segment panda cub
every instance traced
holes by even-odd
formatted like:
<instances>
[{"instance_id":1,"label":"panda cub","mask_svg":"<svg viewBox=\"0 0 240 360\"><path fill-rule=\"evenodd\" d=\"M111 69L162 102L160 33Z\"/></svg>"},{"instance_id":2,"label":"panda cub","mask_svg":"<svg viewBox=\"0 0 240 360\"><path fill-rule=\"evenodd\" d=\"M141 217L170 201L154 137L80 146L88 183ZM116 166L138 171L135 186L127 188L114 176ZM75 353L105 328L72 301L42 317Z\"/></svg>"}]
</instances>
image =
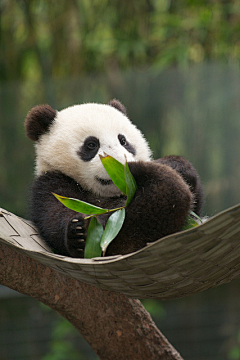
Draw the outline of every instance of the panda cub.
<instances>
[{"instance_id":1,"label":"panda cub","mask_svg":"<svg viewBox=\"0 0 240 360\"><path fill-rule=\"evenodd\" d=\"M200 215L203 199L202 188L197 172L189 162L182 157L171 156L152 161L151 152L147 142L141 132L130 121L127 116L125 107L118 100L111 100L108 105L91 103L73 106L57 112L48 105L42 105L34 107L27 116L25 123L26 135L36 143L36 178L31 188L30 211L31 220L35 223L41 236L58 254L80 258L84 257L84 251L89 219L85 219L85 215L71 210L62 205L52 194L53 192L66 197L75 198L105 208L113 209L125 205L126 199L113 183L102 164L99 155L108 154L124 164L126 160L137 184L137 189L133 200L126 208L126 217L121 230L108 247L106 255L126 254L139 250L148 243L175 232L180 231L183 227L190 209ZM105 227L109 214L98 215L99 222Z\"/></svg>"}]
</instances>

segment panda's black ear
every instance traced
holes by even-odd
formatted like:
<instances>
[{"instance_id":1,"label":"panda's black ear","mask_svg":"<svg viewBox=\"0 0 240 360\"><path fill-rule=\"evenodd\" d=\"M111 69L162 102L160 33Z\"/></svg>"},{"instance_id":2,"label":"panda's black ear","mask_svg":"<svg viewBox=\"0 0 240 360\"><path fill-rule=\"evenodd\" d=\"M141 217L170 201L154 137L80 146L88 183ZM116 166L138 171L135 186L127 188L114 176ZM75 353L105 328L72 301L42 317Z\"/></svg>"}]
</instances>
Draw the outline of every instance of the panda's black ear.
<instances>
[{"instance_id":1,"label":"panda's black ear","mask_svg":"<svg viewBox=\"0 0 240 360\"><path fill-rule=\"evenodd\" d=\"M112 100L107 104L115 108L120 111L125 115L127 115L127 112L125 107L121 102L116 99L114 99Z\"/></svg>"},{"instance_id":2,"label":"panda's black ear","mask_svg":"<svg viewBox=\"0 0 240 360\"><path fill-rule=\"evenodd\" d=\"M41 135L48 131L53 121L56 116L57 112L48 105L38 105L31 109L27 116L24 124L25 126L26 133L29 138L34 141L38 141Z\"/></svg>"}]
</instances>

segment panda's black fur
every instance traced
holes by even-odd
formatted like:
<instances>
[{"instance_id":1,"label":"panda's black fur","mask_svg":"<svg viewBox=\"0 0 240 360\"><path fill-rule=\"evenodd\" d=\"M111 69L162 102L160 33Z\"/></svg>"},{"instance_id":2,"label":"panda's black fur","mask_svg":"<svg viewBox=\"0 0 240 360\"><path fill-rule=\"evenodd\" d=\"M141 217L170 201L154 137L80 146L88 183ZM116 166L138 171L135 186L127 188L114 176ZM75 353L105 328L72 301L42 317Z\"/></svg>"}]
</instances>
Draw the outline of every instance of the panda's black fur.
<instances>
[{"instance_id":1,"label":"panda's black fur","mask_svg":"<svg viewBox=\"0 0 240 360\"><path fill-rule=\"evenodd\" d=\"M137 160L129 162L129 168L137 183L137 190L133 200L126 208L126 217L122 228L119 233L109 246L106 255L125 254L139 250L148 243L170 234L181 230L184 225L190 209L200 215L203 199L202 187L197 173L193 166L183 157L171 156L152 161ZM46 167L42 166L32 186L30 205L31 218L37 227L41 236L58 254L76 257L83 257L85 243L89 220L84 219L85 215L71 210L62 205L51 193L56 193L63 196L79 199L104 208L115 208L125 205L126 199L123 195L117 193L110 196L103 196L104 194L96 194L79 181L71 177L68 170L64 173L64 163L61 171L53 165L49 165L46 160ZM46 143L51 140L51 133L53 125L57 127L56 119L59 114L48 105L41 105L32 109L26 118L25 126L28 137L36 142L36 146L43 147L43 152L38 153L38 160L41 161L44 154L44 144L42 138L46 137ZM85 135L85 140L90 137L89 147L84 148L84 140L78 150L78 155L86 169L97 154L100 146L97 142L97 137L90 134ZM122 146L124 151L135 157L134 153L138 151L138 144L130 143L124 134L119 134L118 139ZM120 102L113 100L107 106L113 107L124 116L126 116L126 110ZM103 191L109 187L109 180L99 177ZM104 227L109 215L101 215L97 217ZM117 114L107 109L106 116ZM61 163L61 155L53 160ZM59 145L59 154L61 154L61 146ZM92 155L87 151L95 151ZM72 167L77 166L73 162ZM67 141L71 142L70 137Z\"/></svg>"}]
</instances>

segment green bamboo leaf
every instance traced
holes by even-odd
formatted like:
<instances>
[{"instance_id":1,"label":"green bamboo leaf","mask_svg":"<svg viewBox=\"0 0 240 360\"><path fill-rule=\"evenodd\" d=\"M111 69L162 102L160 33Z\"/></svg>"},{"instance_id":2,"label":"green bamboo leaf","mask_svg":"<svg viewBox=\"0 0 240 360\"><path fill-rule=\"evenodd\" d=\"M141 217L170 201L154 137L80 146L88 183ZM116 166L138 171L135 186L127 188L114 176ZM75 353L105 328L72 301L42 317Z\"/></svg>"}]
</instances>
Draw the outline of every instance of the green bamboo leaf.
<instances>
[{"instance_id":1,"label":"green bamboo leaf","mask_svg":"<svg viewBox=\"0 0 240 360\"><path fill-rule=\"evenodd\" d=\"M52 193L61 203L70 209L84 214L91 215L95 214L97 215L106 213L110 210L106 209L103 209L99 207L93 205L79 200L58 195L54 193Z\"/></svg>"},{"instance_id":2,"label":"green bamboo leaf","mask_svg":"<svg viewBox=\"0 0 240 360\"><path fill-rule=\"evenodd\" d=\"M103 255L105 255L107 247L115 237L116 237L120 230L123 224L125 217L125 208L120 209L122 210L118 210L111 215L108 220L104 231L102 237L100 244L101 247L103 252Z\"/></svg>"},{"instance_id":3,"label":"green bamboo leaf","mask_svg":"<svg viewBox=\"0 0 240 360\"><path fill-rule=\"evenodd\" d=\"M124 165L112 157L108 155L106 156L99 155L102 163L105 169L115 185L119 188L122 193L126 194L126 184L124 170Z\"/></svg>"},{"instance_id":4,"label":"green bamboo leaf","mask_svg":"<svg viewBox=\"0 0 240 360\"><path fill-rule=\"evenodd\" d=\"M89 225L88 229L86 243L85 245L84 258L86 258L101 257L102 250L100 244L101 239L103 232L103 226L97 221L96 217L93 217L90 222Z\"/></svg>"},{"instance_id":5,"label":"green bamboo leaf","mask_svg":"<svg viewBox=\"0 0 240 360\"><path fill-rule=\"evenodd\" d=\"M200 223L202 223L202 219L195 213L192 211L189 212L190 214L191 215L200 221Z\"/></svg>"},{"instance_id":6,"label":"green bamboo leaf","mask_svg":"<svg viewBox=\"0 0 240 360\"><path fill-rule=\"evenodd\" d=\"M126 184L126 189L127 199L126 206L129 205L132 200L137 189L136 181L135 180L131 172L130 171L129 167L127 162L126 162L124 167L124 171Z\"/></svg>"},{"instance_id":7,"label":"green bamboo leaf","mask_svg":"<svg viewBox=\"0 0 240 360\"><path fill-rule=\"evenodd\" d=\"M190 229L199 225L195 219L194 219L189 215L188 214L186 221L186 222L182 230L186 230Z\"/></svg>"}]
</instances>

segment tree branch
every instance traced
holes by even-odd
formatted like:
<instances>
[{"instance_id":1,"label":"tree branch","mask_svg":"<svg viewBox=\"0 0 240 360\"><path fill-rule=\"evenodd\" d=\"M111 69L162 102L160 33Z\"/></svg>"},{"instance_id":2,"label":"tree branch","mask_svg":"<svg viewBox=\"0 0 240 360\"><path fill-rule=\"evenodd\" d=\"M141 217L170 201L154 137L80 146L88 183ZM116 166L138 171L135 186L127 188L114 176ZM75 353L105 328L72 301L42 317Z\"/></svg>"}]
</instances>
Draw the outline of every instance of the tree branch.
<instances>
[{"instance_id":1,"label":"tree branch","mask_svg":"<svg viewBox=\"0 0 240 360\"><path fill-rule=\"evenodd\" d=\"M26 256L19 253L0 242L0 283L19 292L32 297L44 303L59 313L75 326L78 331L85 338L96 353L101 359L108 360L116 359L116 353L118 360L137 359L181 360L182 358L157 328L150 316L141 304L139 300L131 299L117 293L105 291L69 278L49 268Z\"/></svg>"}]
</instances>

